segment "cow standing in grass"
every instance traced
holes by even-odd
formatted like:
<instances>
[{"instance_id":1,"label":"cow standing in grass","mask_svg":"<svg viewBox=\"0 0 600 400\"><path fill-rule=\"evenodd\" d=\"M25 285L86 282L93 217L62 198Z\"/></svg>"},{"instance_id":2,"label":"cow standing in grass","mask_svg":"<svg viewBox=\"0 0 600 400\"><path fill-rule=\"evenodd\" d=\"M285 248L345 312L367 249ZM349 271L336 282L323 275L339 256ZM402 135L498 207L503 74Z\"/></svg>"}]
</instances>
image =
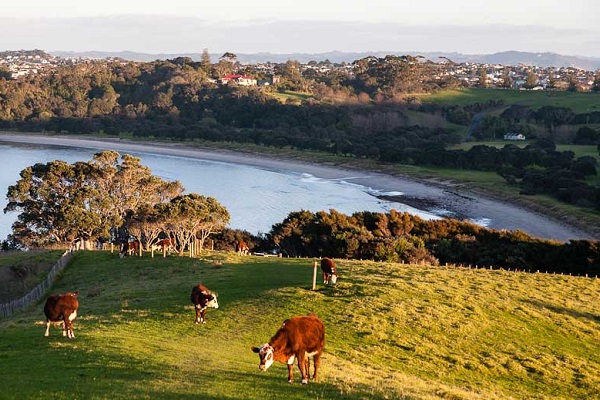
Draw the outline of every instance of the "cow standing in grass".
<instances>
[{"instance_id":1,"label":"cow standing in grass","mask_svg":"<svg viewBox=\"0 0 600 400\"><path fill-rule=\"evenodd\" d=\"M74 334L72 324L76 318L79 304L77 299L78 291L61 294L51 295L46 301L44 308L44 313L46 317L46 330L44 336L48 337L51 324L62 325L62 334L70 339L75 338Z\"/></svg>"},{"instance_id":2,"label":"cow standing in grass","mask_svg":"<svg viewBox=\"0 0 600 400\"><path fill-rule=\"evenodd\" d=\"M248 255L249 253L249 248L246 242L244 241L239 241L237 245L237 249L238 255Z\"/></svg>"},{"instance_id":3,"label":"cow standing in grass","mask_svg":"<svg viewBox=\"0 0 600 400\"><path fill-rule=\"evenodd\" d=\"M259 354L260 359L259 368L261 371L265 371L276 361L287 364L288 368L288 382L293 383L293 364L296 358L302 377L302 384L307 384L310 374L310 364L309 357L313 357L314 365L314 372L312 379L316 381L318 376L318 370L320 366L321 356L325 342L325 329L321 320L314 313L307 316L298 316L285 320L280 328L269 342L259 347L251 347L252 351Z\"/></svg>"},{"instance_id":4,"label":"cow standing in grass","mask_svg":"<svg viewBox=\"0 0 600 400\"><path fill-rule=\"evenodd\" d=\"M135 241L126 241L121 243L121 245L119 253L120 258L124 258L127 254L128 255L130 256L134 254L139 253L140 249L140 245L139 242Z\"/></svg>"},{"instance_id":5,"label":"cow standing in grass","mask_svg":"<svg viewBox=\"0 0 600 400\"><path fill-rule=\"evenodd\" d=\"M328 284L331 279L332 285L336 283L339 276L336 267L335 262L331 259L326 257L321 260L321 267L324 283Z\"/></svg>"},{"instance_id":6,"label":"cow standing in grass","mask_svg":"<svg viewBox=\"0 0 600 400\"><path fill-rule=\"evenodd\" d=\"M218 306L217 295L213 293L202 284L197 284L199 285L194 286L191 293L191 301L194 305L196 313L195 323L206 323L205 315L207 308L213 308L218 309L219 305Z\"/></svg>"},{"instance_id":7,"label":"cow standing in grass","mask_svg":"<svg viewBox=\"0 0 600 400\"><path fill-rule=\"evenodd\" d=\"M172 239L166 238L168 239L162 239L158 241L151 246L151 250L153 251L157 250L163 253L164 254L171 251L175 252L175 247L174 242Z\"/></svg>"}]
</instances>

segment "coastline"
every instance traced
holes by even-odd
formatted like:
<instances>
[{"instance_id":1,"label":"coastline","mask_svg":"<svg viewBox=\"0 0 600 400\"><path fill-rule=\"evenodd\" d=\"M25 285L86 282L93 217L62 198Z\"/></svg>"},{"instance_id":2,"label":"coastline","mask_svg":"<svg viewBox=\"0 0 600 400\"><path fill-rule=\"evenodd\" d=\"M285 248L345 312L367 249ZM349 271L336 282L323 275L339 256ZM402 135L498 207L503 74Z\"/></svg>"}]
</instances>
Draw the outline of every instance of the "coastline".
<instances>
[{"instance_id":1,"label":"coastline","mask_svg":"<svg viewBox=\"0 0 600 400\"><path fill-rule=\"evenodd\" d=\"M122 153L155 154L198 159L251 166L257 168L275 171L289 171L305 173L320 178L344 181L353 184L364 186L370 194L384 201L399 202L434 214L460 219L468 219L494 229L522 230L536 237L566 241L573 239L587 239L598 240L593 232L568 224L519 205L502 200L497 200L447 184L353 168L312 163L295 159L277 157L273 158L263 155L225 150L195 148L179 142L141 142L114 138L104 138L63 135L47 135L36 133L17 133L0 131L0 142L53 146L86 148L100 150L114 150Z\"/></svg>"}]
</instances>

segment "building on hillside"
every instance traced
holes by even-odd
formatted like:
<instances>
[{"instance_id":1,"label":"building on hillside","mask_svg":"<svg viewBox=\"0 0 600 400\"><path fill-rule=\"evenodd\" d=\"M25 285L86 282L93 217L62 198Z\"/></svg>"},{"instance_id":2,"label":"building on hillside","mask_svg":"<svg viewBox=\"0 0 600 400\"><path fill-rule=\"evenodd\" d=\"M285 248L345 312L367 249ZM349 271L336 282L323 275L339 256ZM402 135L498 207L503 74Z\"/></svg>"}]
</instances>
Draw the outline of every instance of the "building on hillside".
<instances>
[{"instance_id":1,"label":"building on hillside","mask_svg":"<svg viewBox=\"0 0 600 400\"><path fill-rule=\"evenodd\" d=\"M257 80L245 75L233 74L226 74L218 81L222 84L229 84L230 82L234 82L238 85L243 86L257 86Z\"/></svg>"},{"instance_id":2,"label":"building on hillside","mask_svg":"<svg viewBox=\"0 0 600 400\"><path fill-rule=\"evenodd\" d=\"M527 139L526 138L523 134L517 133L506 133L504 136L504 140L518 141L522 141Z\"/></svg>"}]
</instances>

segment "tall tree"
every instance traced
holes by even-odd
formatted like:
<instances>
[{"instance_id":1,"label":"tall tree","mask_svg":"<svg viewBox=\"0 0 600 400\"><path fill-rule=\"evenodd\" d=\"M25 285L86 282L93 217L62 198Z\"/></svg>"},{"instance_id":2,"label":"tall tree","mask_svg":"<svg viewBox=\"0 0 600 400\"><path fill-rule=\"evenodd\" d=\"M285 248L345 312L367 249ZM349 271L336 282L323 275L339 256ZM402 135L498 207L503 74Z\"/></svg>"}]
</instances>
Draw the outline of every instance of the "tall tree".
<instances>
[{"instance_id":1,"label":"tall tree","mask_svg":"<svg viewBox=\"0 0 600 400\"><path fill-rule=\"evenodd\" d=\"M532 71L531 70L527 72L525 80L523 87L527 89L532 89L537 86L538 82L538 78L536 74Z\"/></svg>"},{"instance_id":2,"label":"tall tree","mask_svg":"<svg viewBox=\"0 0 600 400\"><path fill-rule=\"evenodd\" d=\"M210 55L208 51L209 50L205 48L203 51L201 56L200 67L207 75L211 75L212 69L212 64Z\"/></svg>"},{"instance_id":3,"label":"tall tree","mask_svg":"<svg viewBox=\"0 0 600 400\"><path fill-rule=\"evenodd\" d=\"M600 70L597 70L594 76L594 78L591 90L594 92L600 92Z\"/></svg>"},{"instance_id":4,"label":"tall tree","mask_svg":"<svg viewBox=\"0 0 600 400\"><path fill-rule=\"evenodd\" d=\"M72 164L61 161L53 161L46 164L36 164L21 171L21 178L16 184L9 187L7 197L9 201L4 212L15 211L20 213L13 227L13 238L27 246L40 246L52 243L62 243L69 242L78 237L93 239L97 237L107 237L112 230L121 226L126 215L137 210L141 207L167 201L183 192L183 187L178 181L167 182L151 174L150 169L140 164L140 159L126 154L119 160L119 153L112 151L105 151L94 155L92 162L79 162Z\"/></svg>"},{"instance_id":5,"label":"tall tree","mask_svg":"<svg viewBox=\"0 0 600 400\"><path fill-rule=\"evenodd\" d=\"M510 76L508 71L506 72L504 72L502 76L502 80L501 87L504 88L508 88L506 89L512 88L513 84L513 78Z\"/></svg>"},{"instance_id":6,"label":"tall tree","mask_svg":"<svg viewBox=\"0 0 600 400\"><path fill-rule=\"evenodd\" d=\"M159 213L168 217L168 221L165 227L170 236L175 238L180 246L179 251L181 256L187 247L190 251L190 257L192 254L191 246L196 238L200 239L200 251L206 238L212 233L224 228L229 222L230 216L226 208L221 205L213 198L207 197L192 193L192 194L177 196L168 203L164 203L158 206Z\"/></svg>"},{"instance_id":7,"label":"tall tree","mask_svg":"<svg viewBox=\"0 0 600 400\"><path fill-rule=\"evenodd\" d=\"M485 88L488 86L487 81L487 73L486 69L482 67L482 68L479 69L478 74L478 86L481 88Z\"/></svg>"}]
</instances>

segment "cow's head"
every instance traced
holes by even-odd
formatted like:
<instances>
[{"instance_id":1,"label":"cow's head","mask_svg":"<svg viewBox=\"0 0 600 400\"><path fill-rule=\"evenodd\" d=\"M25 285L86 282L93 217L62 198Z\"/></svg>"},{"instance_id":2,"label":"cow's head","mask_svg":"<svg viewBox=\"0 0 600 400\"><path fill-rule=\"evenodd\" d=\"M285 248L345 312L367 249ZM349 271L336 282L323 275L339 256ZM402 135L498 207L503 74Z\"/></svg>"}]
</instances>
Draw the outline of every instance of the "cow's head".
<instances>
[{"instance_id":1,"label":"cow's head","mask_svg":"<svg viewBox=\"0 0 600 400\"><path fill-rule=\"evenodd\" d=\"M273 364L274 360L274 349L270 344L266 343L259 347L261 348L255 347L251 347L252 351L259 354L260 361L259 368L261 371L265 371Z\"/></svg>"},{"instance_id":2,"label":"cow's head","mask_svg":"<svg viewBox=\"0 0 600 400\"><path fill-rule=\"evenodd\" d=\"M219 305L217 299L217 295L213 293L208 293L210 294L204 294L205 300L206 298L206 303L205 307L208 308L213 308L218 309L219 307Z\"/></svg>"}]
</instances>

